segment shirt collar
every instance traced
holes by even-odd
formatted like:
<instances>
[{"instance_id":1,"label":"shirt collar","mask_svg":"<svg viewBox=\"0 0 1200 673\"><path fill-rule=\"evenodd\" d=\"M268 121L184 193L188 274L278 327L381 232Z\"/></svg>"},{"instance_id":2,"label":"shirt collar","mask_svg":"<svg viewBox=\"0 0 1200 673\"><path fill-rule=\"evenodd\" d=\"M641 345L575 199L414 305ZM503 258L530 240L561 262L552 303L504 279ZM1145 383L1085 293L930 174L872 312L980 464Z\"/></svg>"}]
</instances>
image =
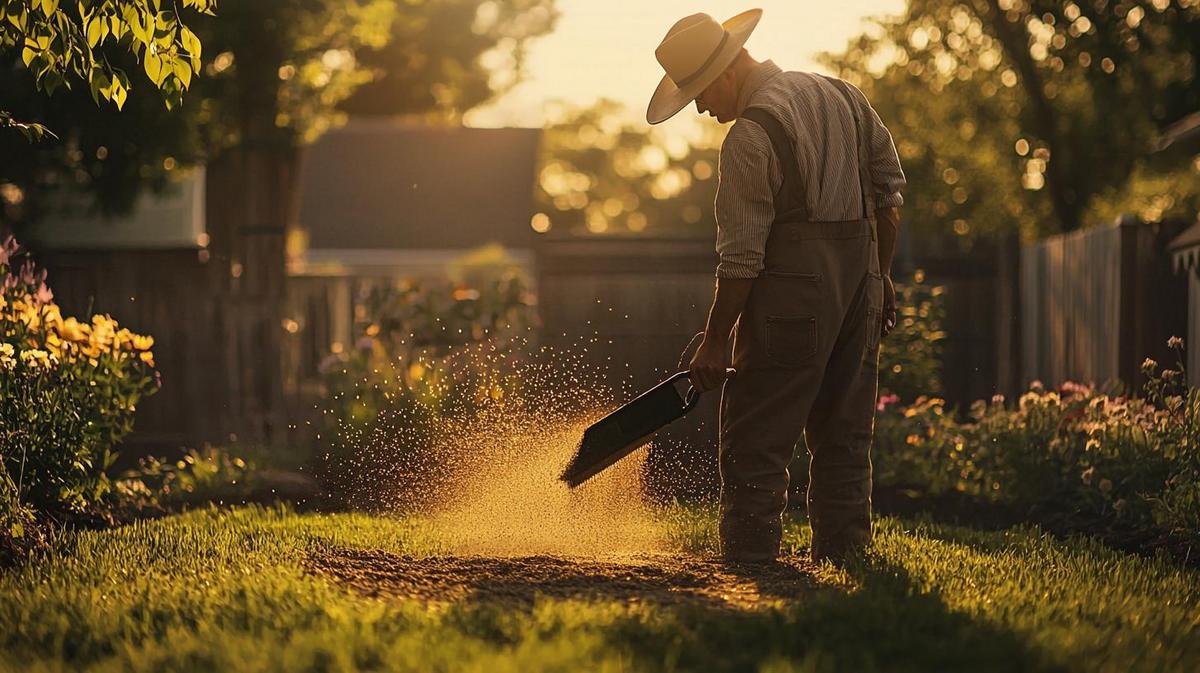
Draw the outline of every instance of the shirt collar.
<instances>
[{"instance_id":1,"label":"shirt collar","mask_svg":"<svg viewBox=\"0 0 1200 673\"><path fill-rule=\"evenodd\" d=\"M737 103L737 117L741 115L749 105L751 97L769 80L783 71L770 60L766 60L756 66L748 75L739 92Z\"/></svg>"}]
</instances>

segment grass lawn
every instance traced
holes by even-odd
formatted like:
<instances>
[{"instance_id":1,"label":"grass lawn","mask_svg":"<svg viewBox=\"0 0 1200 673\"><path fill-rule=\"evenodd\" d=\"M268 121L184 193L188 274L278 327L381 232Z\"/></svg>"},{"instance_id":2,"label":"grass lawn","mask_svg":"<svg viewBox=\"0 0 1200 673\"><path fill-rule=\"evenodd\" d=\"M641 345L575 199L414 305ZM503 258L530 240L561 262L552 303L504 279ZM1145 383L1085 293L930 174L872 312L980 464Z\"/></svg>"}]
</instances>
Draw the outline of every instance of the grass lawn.
<instances>
[{"instance_id":1,"label":"grass lawn","mask_svg":"<svg viewBox=\"0 0 1200 673\"><path fill-rule=\"evenodd\" d=\"M195 512L109 531L69 534L46 559L0 573L0 668L24 671L318 670L489 671L926 671L937 670L1200 671L1200 574L1163 560L1150 560L1112 551L1086 540L1059 541L1030 528L991 532L893 519L881 519L876 550L846 571L796 561L764 573L726 568L706 558L714 539L711 511L674 511L666 519L679 554L575 561L545 557L448 557L429 524L417 518L298 514L272 508ZM793 551L804 548L806 527L794 521L786 539Z\"/></svg>"}]
</instances>

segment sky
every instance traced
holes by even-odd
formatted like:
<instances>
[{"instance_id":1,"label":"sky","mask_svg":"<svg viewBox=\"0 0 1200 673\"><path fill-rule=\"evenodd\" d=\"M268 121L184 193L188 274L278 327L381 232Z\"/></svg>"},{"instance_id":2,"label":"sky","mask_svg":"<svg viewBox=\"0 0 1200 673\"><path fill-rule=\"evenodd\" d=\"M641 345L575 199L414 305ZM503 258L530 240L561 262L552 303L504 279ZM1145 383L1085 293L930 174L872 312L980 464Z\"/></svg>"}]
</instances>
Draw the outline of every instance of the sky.
<instances>
[{"instance_id":1,"label":"sky","mask_svg":"<svg viewBox=\"0 0 1200 673\"><path fill-rule=\"evenodd\" d=\"M654 50L676 20L696 12L706 12L721 21L755 6L764 10L763 18L745 46L756 59L769 58L786 70L820 70L814 58L823 51L840 51L869 25L866 18L900 14L906 0L760 0L756 2L715 0L558 0L559 20L554 32L530 43L526 66L526 80L500 99L467 115L466 122L473 126L539 126L545 122L547 103L556 99L584 107L602 96L623 102L641 119L650 96L664 73L654 58ZM690 123L683 113L664 124L664 131L679 130Z\"/></svg>"}]
</instances>

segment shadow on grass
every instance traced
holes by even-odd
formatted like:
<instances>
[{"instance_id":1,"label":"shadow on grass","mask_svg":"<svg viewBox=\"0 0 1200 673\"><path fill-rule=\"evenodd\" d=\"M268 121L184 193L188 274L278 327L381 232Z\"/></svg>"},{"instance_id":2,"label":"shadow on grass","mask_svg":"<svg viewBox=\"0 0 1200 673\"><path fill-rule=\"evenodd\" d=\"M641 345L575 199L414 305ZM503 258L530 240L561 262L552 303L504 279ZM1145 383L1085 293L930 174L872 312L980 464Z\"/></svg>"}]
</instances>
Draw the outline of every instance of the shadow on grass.
<instances>
[{"instance_id":1,"label":"shadow on grass","mask_svg":"<svg viewBox=\"0 0 1200 673\"><path fill-rule=\"evenodd\" d=\"M636 658L651 666L669 662L680 670L725 671L786 670L911 671L1060 671L1011 632L949 609L936 592L922 592L903 568L873 558L857 561L846 569L857 587L850 590L821 588L805 599L778 610L715 613L684 606L668 619L648 621L630 617L614 627L609 641L613 647L629 649Z\"/></svg>"},{"instance_id":2,"label":"shadow on grass","mask_svg":"<svg viewBox=\"0 0 1200 673\"><path fill-rule=\"evenodd\" d=\"M724 565L714 560L690 556L646 557L609 562L541 557L505 558L477 557L407 557L377 551L326 549L310 554L306 567L363 595L412 599L448 605L450 618L464 633L496 644L514 643L524 636L512 631L510 616L514 611L529 614L536 605L558 600L613 602L648 608L619 611L590 626L614 652L621 652L644 670L740 671L773 670L933 671L1058 671L1013 633L947 608L937 592L921 591L904 569L873 556L857 559L846 568L854 589L818 584L815 566L797 560L764 567Z\"/></svg>"}]
</instances>

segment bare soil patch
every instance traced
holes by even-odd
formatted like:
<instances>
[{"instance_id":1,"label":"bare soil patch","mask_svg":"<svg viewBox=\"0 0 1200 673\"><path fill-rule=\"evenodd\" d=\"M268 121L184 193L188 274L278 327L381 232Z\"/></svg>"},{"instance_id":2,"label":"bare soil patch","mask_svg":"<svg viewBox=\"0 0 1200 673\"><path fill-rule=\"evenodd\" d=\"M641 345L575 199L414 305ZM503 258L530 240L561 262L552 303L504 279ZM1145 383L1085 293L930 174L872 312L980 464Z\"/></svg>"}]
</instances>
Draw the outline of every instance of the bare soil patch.
<instances>
[{"instance_id":1,"label":"bare soil patch","mask_svg":"<svg viewBox=\"0 0 1200 673\"><path fill-rule=\"evenodd\" d=\"M311 551L304 564L308 572L329 578L354 592L367 597L417 600L431 604L448 604L461 601L496 602L526 607L540 598L596 600L613 600L630 604L649 603L738 610L759 609L803 599L817 590L808 561L790 559L769 565L736 565L688 555L650 555L610 560L575 559L549 556L502 557L482 556L438 556L416 557L373 550L326 548Z\"/></svg>"}]
</instances>

